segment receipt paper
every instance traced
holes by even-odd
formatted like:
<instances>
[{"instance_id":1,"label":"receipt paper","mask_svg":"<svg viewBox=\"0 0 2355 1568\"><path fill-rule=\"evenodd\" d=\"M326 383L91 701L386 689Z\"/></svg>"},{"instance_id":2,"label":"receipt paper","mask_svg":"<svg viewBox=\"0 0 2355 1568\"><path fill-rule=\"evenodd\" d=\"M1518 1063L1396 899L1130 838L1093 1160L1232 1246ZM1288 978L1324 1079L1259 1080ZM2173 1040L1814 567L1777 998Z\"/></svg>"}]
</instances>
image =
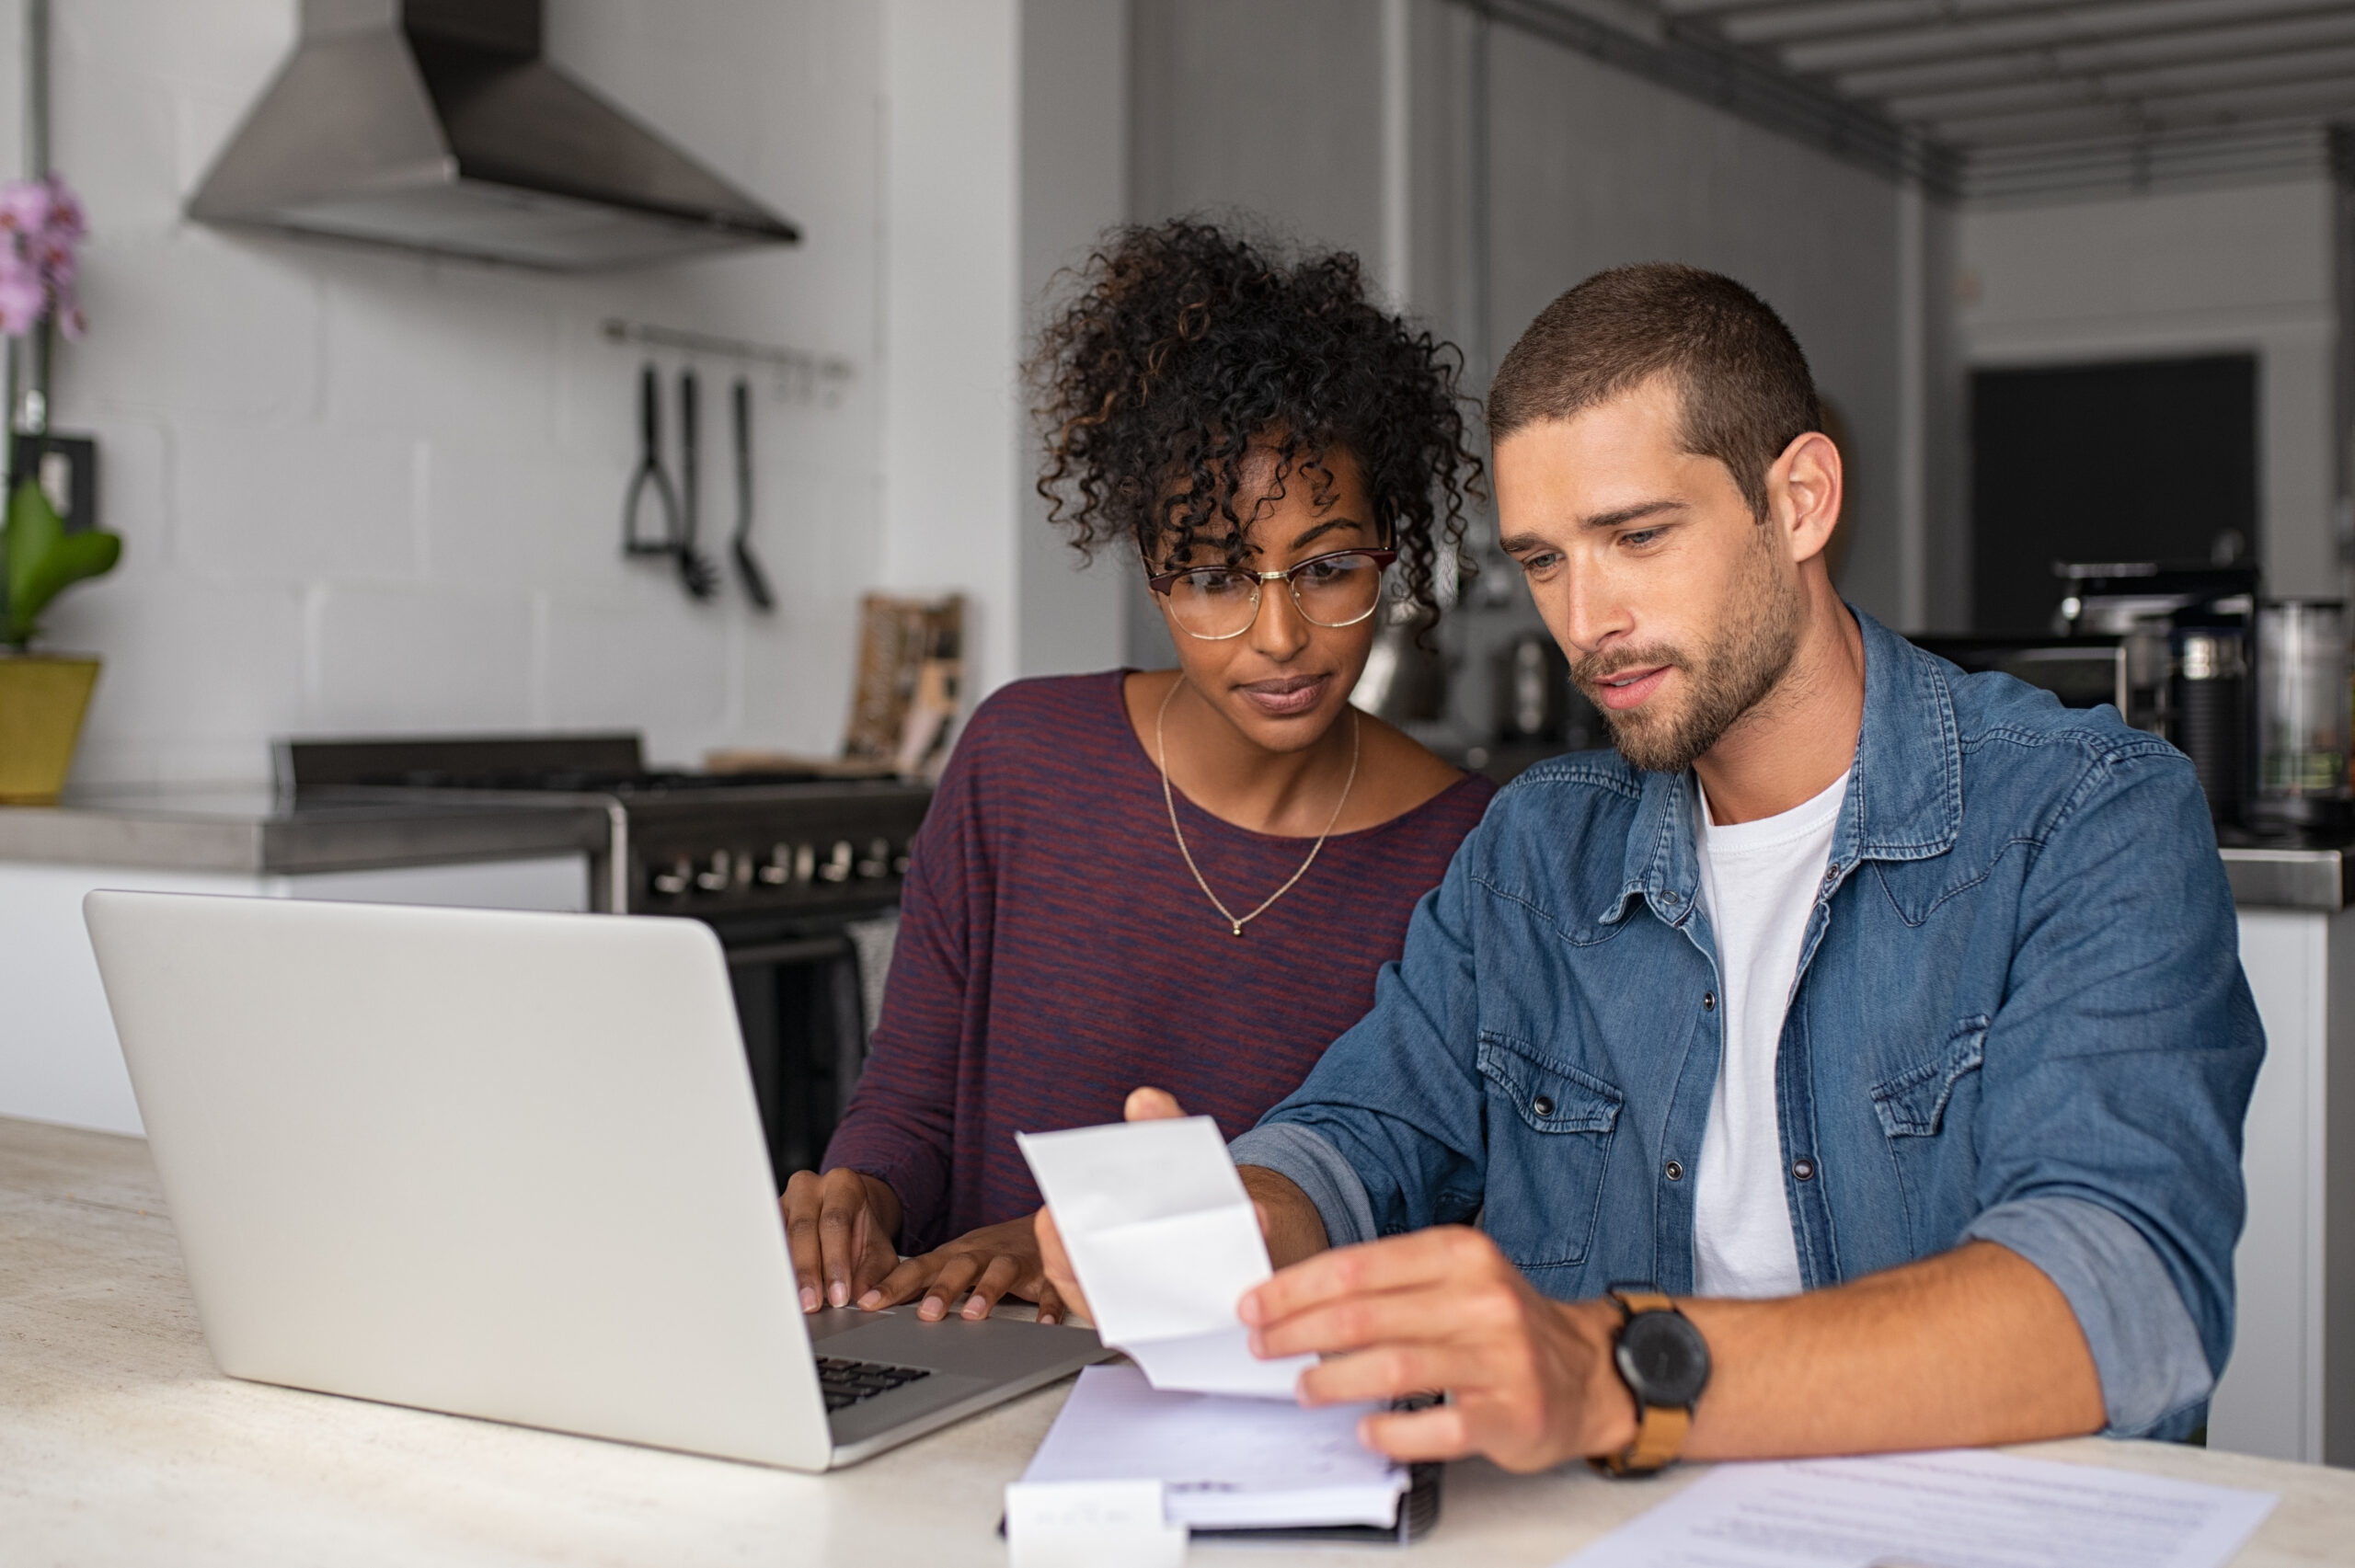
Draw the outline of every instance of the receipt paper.
<instances>
[{"instance_id":1,"label":"receipt paper","mask_svg":"<svg viewBox=\"0 0 2355 1568\"><path fill-rule=\"evenodd\" d=\"M1317 1361L1312 1355L1266 1360L1252 1356L1236 1308L1242 1295L1272 1273L1252 1205L1213 1120L1198 1116L1110 1125L1017 1138L1050 1208L1103 1342L1129 1355L1156 1389L1290 1399L1300 1373Z\"/></svg>"}]
</instances>

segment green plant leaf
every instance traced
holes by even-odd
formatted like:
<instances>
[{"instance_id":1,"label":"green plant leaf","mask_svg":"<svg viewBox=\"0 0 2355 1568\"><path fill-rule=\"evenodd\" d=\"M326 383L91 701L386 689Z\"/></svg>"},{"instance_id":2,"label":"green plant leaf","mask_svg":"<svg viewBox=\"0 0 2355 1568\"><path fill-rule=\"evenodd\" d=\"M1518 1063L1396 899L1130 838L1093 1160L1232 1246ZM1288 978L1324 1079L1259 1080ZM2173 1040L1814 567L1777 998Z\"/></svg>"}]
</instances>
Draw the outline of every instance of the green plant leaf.
<instances>
[{"instance_id":1,"label":"green plant leaf","mask_svg":"<svg viewBox=\"0 0 2355 1568\"><path fill-rule=\"evenodd\" d=\"M61 590L75 581L101 575L112 569L121 556L121 539L115 534L95 531L68 535L44 491L34 479L26 478L8 498L6 547L6 600L5 626L0 626L0 640L21 648L35 635L40 615Z\"/></svg>"}]
</instances>

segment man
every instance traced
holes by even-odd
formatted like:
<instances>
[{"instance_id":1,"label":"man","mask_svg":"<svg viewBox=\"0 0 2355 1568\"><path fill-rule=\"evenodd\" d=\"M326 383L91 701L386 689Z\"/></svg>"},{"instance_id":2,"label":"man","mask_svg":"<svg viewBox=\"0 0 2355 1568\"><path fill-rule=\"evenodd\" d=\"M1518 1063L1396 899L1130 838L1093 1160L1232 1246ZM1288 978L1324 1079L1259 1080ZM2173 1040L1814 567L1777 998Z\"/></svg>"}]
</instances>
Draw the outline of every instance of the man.
<instances>
[{"instance_id":1,"label":"man","mask_svg":"<svg viewBox=\"0 0 2355 1568\"><path fill-rule=\"evenodd\" d=\"M1799 348L1770 308L1729 279L1659 264L1602 273L1554 302L1499 367L1489 407L1502 541L1618 746L1536 766L1501 794L1414 918L1402 961L1384 970L1373 1011L1333 1046L1302 1088L1234 1144L1280 1272L1240 1303L1261 1354L1325 1353L1300 1389L1315 1403L1445 1390L1442 1406L1367 1419L1366 1439L1401 1459L1483 1454L1520 1471L1585 1456L1622 1471L1671 1460L1986 1444L2096 1431L2177 1437L2195 1428L2232 1343L2232 1250L2241 1223L2240 1125L2263 1047L2208 817L2188 761L2159 740L2002 677L1963 675L1841 603L1822 559L1842 507L1842 474ZM1131 1116L1177 1114L1166 1094L1132 1094ZM1051 1265L1073 1283L1043 1215Z\"/></svg>"}]
</instances>

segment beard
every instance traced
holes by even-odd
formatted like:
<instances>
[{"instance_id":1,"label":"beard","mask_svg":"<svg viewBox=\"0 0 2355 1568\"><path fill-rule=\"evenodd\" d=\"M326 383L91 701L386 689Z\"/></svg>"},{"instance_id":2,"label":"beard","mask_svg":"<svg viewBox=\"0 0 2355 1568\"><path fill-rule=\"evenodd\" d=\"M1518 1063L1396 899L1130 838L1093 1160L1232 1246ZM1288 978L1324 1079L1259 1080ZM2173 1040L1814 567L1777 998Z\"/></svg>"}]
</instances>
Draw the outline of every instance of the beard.
<instances>
[{"instance_id":1,"label":"beard","mask_svg":"<svg viewBox=\"0 0 2355 1568\"><path fill-rule=\"evenodd\" d=\"M1695 656L1667 644L1587 657L1572 666L1572 679L1603 715L1619 752L1632 765L1643 771L1682 773L1768 695L1787 670L1797 650L1804 617L1804 595L1773 568L1770 530L1760 525L1746 568L1736 584L1717 635ZM1665 707L1657 697L1624 714L1606 707L1599 698L1600 684L1620 670L1671 666L1686 675L1691 691L1681 708Z\"/></svg>"}]
</instances>

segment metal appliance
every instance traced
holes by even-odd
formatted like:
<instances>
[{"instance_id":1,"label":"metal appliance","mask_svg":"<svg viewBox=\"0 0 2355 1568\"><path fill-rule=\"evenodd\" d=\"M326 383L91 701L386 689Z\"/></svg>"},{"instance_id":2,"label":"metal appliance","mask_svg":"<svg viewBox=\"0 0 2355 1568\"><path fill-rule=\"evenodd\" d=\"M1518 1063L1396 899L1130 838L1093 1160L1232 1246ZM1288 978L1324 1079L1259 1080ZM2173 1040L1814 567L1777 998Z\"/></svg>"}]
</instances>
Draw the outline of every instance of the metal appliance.
<instances>
[{"instance_id":1,"label":"metal appliance","mask_svg":"<svg viewBox=\"0 0 2355 1568\"><path fill-rule=\"evenodd\" d=\"M2255 782L2255 650L2250 637L2259 577L2253 567L2156 562L2054 564L2065 589L2051 636L1920 636L1913 641L1971 671L2000 671L2052 692L2068 707L2112 704L2131 726L2168 739L2190 756L2218 826L2237 827L2247 818Z\"/></svg>"},{"instance_id":2,"label":"metal appliance","mask_svg":"<svg viewBox=\"0 0 2355 1568\"><path fill-rule=\"evenodd\" d=\"M1544 632L1528 632L1513 638L1495 652L1493 669L1495 728L1499 747L1539 747L1575 751L1606 742L1598 715L1571 681L1568 658L1554 637Z\"/></svg>"},{"instance_id":3,"label":"metal appliance","mask_svg":"<svg viewBox=\"0 0 2355 1568\"><path fill-rule=\"evenodd\" d=\"M2058 630L2074 641L2088 635L2122 638L2128 659L2129 700L2123 711L2129 723L2171 740L2191 759L2218 826L2238 826L2246 818L2254 783L2256 650L2250 638L2259 582L2257 567L2188 562L2055 564L2066 589L2058 612Z\"/></svg>"},{"instance_id":4,"label":"metal appliance","mask_svg":"<svg viewBox=\"0 0 2355 1568\"><path fill-rule=\"evenodd\" d=\"M1926 635L1911 639L1922 647L1973 673L1997 671L2054 693L2064 706L2084 709L2108 703L2126 715L2133 703L2128 648L2123 638L2089 636L2068 642L2037 643L2008 637L1976 635Z\"/></svg>"},{"instance_id":5,"label":"metal appliance","mask_svg":"<svg viewBox=\"0 0 2355 1568\"><path fill-rule=\"evenodd\" d=\"M2177 628L2169 637L2170 662L2168 738L2191 760L2215 823L2223 825L2240 821L2246 794L2249 720L2248 688L2249 665L2245 628L2221 625L2195 625Z\"/></svg>"},{"instance_id":6,"label":"metal appliance","mask_svg":"<svg viewBox=\"0 0 2355 1568\"><path fill-rule=\"evenodd\" d=\"M1449 667L1434 635L1437 617L1405 599L1389 599L1383 603L1379 627L1350 700L1355 706L1394 724L1430 722L1441 717L1445 708Z\"/></svg>"},{"instance_id":7,"label":"metal appliance","mask_svg":"<svg viewBox=\"0 0 2355 1568\"><path fill-rule=\"evenodd\" d=\"M2257 612L2257 656L2263 678L2257 688L2258 770L2252 818L2265 823L2327 830L2345 829L2351 814L2349 770L2350 708L2347 607L2340 600L2265 601Z\"/></svg>"},{"instance_id":8,"label":"metal appliance","mask_svg":"<svg viewBox=\"0 0 2355 1568\"><path fill-rule=\"evenodd\" d=\"M2175 634L2195 628L2238 630L2245 638L2258 587L2258 572L2250 566L2218 567L2201 563L2056 563L2052 569L2066 587L2053 627L2057 636L2078 642L2089 636L2120 638L2127 651L2129 698L2121 711L2131 726L2177 740L2178 729L2172 705L2181 654ZM2200 654L2206 668L2217 667Z\"/></svg>"},{"instance_id":9,"label":"metal appliance","mask_svg":"<svg viewBox=\"0 0 2355 1568\"><path fill-rule=\"evenodd\" d=\"M574 80L543 57L542 0L302 0L299 44L190 199L189 215L202 222L268 227L562 270L626 267L752 245L798 243L796 226Z\"/></svg>"},{"instance_id":10,"label":"metal appliance","mask_svg":"<svg viewBox=\"0 0 2355 1568\"><path fill-rule=\"evenodd\" d=\"M591 857L591 907L602 911L687 915L712 926L725 947L773 1162L780 1177L817 1162L865 1060L866 1019L855 925L897 907L911 844L931 799L930 785L887 777L827 777L814 772L722 773L649 771L638 735L601 735L287 740L277 748L281 788L299 801L432 797L603 810L610 827L603 848Z\"/></svg>"}]
</instances>

